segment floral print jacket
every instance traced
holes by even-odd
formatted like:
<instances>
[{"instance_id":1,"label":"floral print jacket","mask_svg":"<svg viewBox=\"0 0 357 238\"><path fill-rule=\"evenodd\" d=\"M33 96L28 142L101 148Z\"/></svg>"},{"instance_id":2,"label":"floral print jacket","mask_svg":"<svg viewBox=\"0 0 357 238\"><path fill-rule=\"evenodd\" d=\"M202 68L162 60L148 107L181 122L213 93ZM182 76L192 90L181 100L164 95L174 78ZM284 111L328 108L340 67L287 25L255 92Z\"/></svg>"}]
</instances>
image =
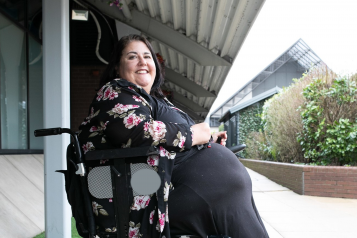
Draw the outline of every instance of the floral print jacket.
<instances>
[{"instance_id":1,"label":"floral print jacket","mask_svg":"<svg viewBox=\"0 0 357 238\"><path fill-rule=\"evenodd\" d=\"M144 196L134 196L133 202L130 208L129 238L150 237L170 237L167 200L168 202L169 192L172 188L171 179L171 174L173 169L176 152L178 152L190 149L192 145L192 133L190 130L190 123L182 123L175 121L163 121L155 120L158 112L150 106L154 104L155 100L145 92L142 88L123 79L115 79L105 85L99 90L90 107L89 114L80 127L79 136L80 141L84 154L91 150L101 150L106 149L135 147L153 145L158 147L160 151L159 156L148 156L147 161L148 165L153 166L158 173L162 181L160 188L155 194ZM93 197L92 203L97 225L102 226L105 232L116 232L114 213L111 199L97 199ZM161 100L168 106L177 110L168 100ZM110 162L101 160L98 165L90 165L97 166L105 165Z\"/></svg>"}]
</instances>

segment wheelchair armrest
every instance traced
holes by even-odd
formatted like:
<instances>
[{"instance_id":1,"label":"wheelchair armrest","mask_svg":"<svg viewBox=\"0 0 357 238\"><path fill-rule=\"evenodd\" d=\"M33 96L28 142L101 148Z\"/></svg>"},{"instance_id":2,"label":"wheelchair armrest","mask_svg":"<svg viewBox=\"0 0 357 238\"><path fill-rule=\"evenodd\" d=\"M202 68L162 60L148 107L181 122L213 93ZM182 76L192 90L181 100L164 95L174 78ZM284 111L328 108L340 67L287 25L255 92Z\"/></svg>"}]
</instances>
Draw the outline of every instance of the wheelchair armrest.
<instances>
[{"instance_id":1,"label":"wheelchair armrest","mask_svg":"<svg viewBox=\"0 0 357 238\"><path fill-rule=\"evenodd\" d=\"M145 147L124 148L117 149L97 150L92 151L88 151L85 156L86 161L87 160L93 160L112 159L119 159L136 157L152 155L157 155L159 154L159 150L155 147L151 146L147 146Z\"/></svg>"},{"instance_id":2,"label":"wheelchair armrest","mask_svg":"<svg viewBox=\"0 0 357 238\"><path fill-rule=\"evenodd\" d=\"M228 148L229 149L234 153L236 153L246 148L246 145L245 144L242 144Z\"/></svg>"}]
</instances>

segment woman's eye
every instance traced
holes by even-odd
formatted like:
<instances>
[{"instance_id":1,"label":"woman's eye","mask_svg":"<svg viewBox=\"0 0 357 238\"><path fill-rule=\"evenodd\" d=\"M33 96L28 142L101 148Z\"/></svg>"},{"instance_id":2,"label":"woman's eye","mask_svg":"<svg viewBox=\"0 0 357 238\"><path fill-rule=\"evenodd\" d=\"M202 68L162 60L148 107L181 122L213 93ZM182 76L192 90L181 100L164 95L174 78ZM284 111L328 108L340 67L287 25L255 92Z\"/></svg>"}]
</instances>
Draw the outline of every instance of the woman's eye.
<instances>
[{"instance_id":1,"label":"woman's eye","mask_svg":"<svg viewBox=\"0 0 357 238\"><path fill-rule=\"evenodd\" d=\"M129 56L129 60L134 59L137 57L134 55L131 56Z\"/></svg>"},{"instance_id":2,"label":"woman's eye","mask_svg":"<svg viewBox=\"0 0 357 238\"><path fill-rule=\"evenodd\" d=\"M151 56L145 56L145 58L151 59Z\"/></svg>"}]
</instances>

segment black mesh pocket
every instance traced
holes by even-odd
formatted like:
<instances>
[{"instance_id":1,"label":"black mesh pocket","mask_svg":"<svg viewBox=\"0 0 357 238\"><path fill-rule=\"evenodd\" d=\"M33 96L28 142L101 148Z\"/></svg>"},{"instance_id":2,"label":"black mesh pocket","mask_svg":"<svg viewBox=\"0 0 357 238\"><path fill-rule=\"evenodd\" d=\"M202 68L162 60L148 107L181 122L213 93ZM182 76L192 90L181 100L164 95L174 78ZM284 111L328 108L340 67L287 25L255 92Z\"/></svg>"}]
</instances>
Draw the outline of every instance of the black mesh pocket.
<instances>
[{"instance_id":1,"label":"black mesh pocket","mask_svg":"<svg viewBox=\"0 0 357 238\"><path fill-rule=\"evenodd\" d=\"M113 197L112 184L111 171L110 166L99 166L101 167L96 167L91 170L88 174L88 187L89 191L93 197L100 199L111 198Z\"/></svg>"}]
</instances>

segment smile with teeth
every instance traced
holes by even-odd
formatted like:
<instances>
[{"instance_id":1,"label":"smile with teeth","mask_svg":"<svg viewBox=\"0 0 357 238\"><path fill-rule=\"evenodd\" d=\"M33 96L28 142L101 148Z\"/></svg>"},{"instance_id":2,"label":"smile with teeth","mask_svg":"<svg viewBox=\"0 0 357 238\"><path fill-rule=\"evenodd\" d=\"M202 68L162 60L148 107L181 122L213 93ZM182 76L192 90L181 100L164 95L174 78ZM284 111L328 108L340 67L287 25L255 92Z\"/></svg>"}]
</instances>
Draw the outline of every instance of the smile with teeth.
<instances>
[{"instance_id":1,"label":"smile with teeth","mask_svg":"<svg viewBox=\"0 0 357 238\"><path fill-rule=\"evenodd\" d=\"M139 70L135 73L142 74L148 73L148 71L146 70Z\"/></svg>"}]
</instances>

